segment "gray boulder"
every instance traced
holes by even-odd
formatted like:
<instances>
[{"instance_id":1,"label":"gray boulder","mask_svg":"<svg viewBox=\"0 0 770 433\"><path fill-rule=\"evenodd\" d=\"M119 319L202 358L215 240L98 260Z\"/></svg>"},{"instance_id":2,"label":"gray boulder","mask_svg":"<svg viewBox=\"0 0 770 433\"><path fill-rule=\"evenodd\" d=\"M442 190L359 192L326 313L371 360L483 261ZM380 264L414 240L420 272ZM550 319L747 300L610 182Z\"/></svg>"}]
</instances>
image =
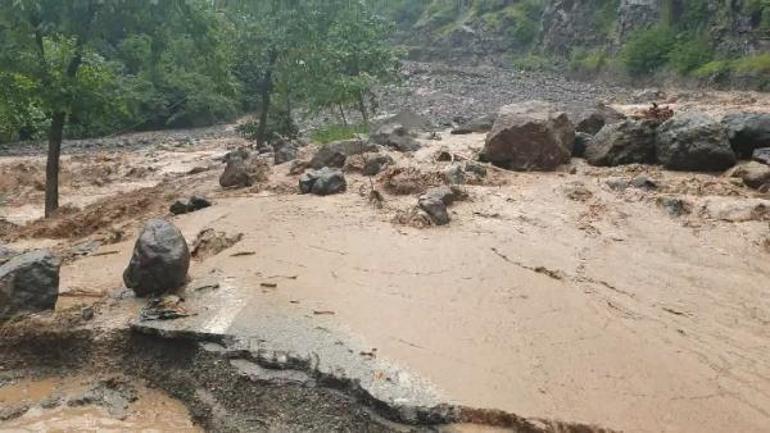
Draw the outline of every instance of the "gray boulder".
<instances>
[{"instance_id":1,"label":"gray boulder","mask_svg":"<svg viewBox=\"0 0 770 433\"><path fill-rule=\"evenodd\" d=\"M20 314L34 313L54 309L58 298L60 261L48 250L36 250L13 257L0 266L0 320L5 320Z\"/></svg>"},{"instance_id":2,"label":"gray boulder","mask_svg":"<svg viewBox=\"0 0 770 433\"><path fill-rule=\"evenodd\" d=\"M482 116L481 116L462 123L451 131L451 134L457 135L475 133L482 133L490 131L492 128L496 119L496 115L492 114L487 114Z\"/></svg>"},{"instance_id":3,"label":"gray boulder","mask_svg":"<svg viewBox=\"0 0 770 433\"><path fill-rule=\"evenodd\" d=\"M374 143L389 147L402 152L410 152L415 151L421 148L420 143L416 141L412 133L407 128L400 124L396 123L394 124L387 124L380 127L375 133L370 136L370 140Z\"/></svg>"},{"instance_id":4,"label":"gray boulder","mask_svg":"<svg viewBox=\"0 0 770 433\"><path fill-rule=\"evenodd\" d=\"M433 188L429 190L418 199L418 207L427 213L436 225L444 225L450 223L450 217L447 208L450 205L457 199L455 192L449 187L443 186L441 187Z\"/></svg>"},{"instance_id":5,"label":"gray boulder","mask_svg":"<svg viewBox=\"0 0 770 433\"><path fill-rule=\"evenodd\" d=\"M676 116L666 121L658 128L655 143L656 158L668 169L679 170L708 171L722 171L736 164L736 157L731 147L724 127L717 121L701 113L690 113Z\"/></svg>"},{"instance_id":6,"label":"gray boulder","mask_svg":"<svg viewBox=\"0 0 770 433\"><path fill-rule=\"evenodd\" d=\"M751 158L753 150L764 147L770 147L770 114L766 113L761 114L753 113L735 113L727 115L723 118L722 123L726 128L730 144L739 158Z\"/></svg>"},{"instance_id":7,"label":"gray boulder","mask_svg":"<svg viewBox=\"0 0 770 433\"><path fill-rule=\"evenodd\" d=\"M159 219L152 219L146 223L135 244L133 254L128 265L123 274L123 279L126 286L134 291L137 296L156 295L182 287L186 283L190 260L190 252L186 241L182 234L174 225L167 221Z\"/></svg>"},{"instance_id":8,"label":"gray boulder","mask_svg":"<svg viewBox=\"0 0 770 433\"><path fill-rule=\"evenodd\" d=\"M572 109L569 113L570 119L575 126L576 131L593 135L597 134L605 125L614 124L627 118L624 114L601 103L589 108L577 109Z\"/></svg>"},{"instance_id":9,"label":"gray boulder","mask_svg":"<svg viewBox=\"0 0 770 433\"><path fill-rule=\"evenodd\" d=\"M322 196L345 192L347 185L344 175L341 170L333 169L327 167L317 170L308 170L299 178L299 186L301 193L311 193Z\"/></svg>"},{"instance_id":10,"label":"gray boulder","mask_svg":"<svg viewBox=\"0 0 770 433\"><path fill-rule=\"evenodd\" d=\"M427 119L411 110L406 109L394 115L388 115L373 119L371 123L374 130L378 129L383 126L397 124L402 126L410 131L417 131L426 132L434 129L434 125Z\"/></svg>"},{"instance_id":11,"label":"gray boulder","mask_svg":"<svg viewBox=\"0 0 770 433\"><path fill-rule=\"evenodd\" d=\"M188 213L190 210L190 204L188 200L184 199L177 200L170 206L169 210L172 214L177 215Z\"/></svg>"},{"instance_id":12,"label":"gray boulder","mask_svg":"<svg viewBox=\"0 0 770 433\"><path fill-rule=\"evenodd\" d=\"M365 176L373 176L380 173L386 167L394 164L393 158L388 155L382 154L375 154L366 157L362 171Z\"/></svg>"},{"instance_id":13,"label":"gray boulder","mask_svg":"<svg viewBox=\"0 0 770 433\"><path fill-rule=\"evenodd\" d=\"M321 169L326 167L339 168L343 167L347 157L344 153L327 146L322 146L314 155L309 163L309 167L315 169Z\"/></svg>"},{"instance_id":14,"label":"gray boulder","mask_svg":"<svg viewBox=\"0 0 770 433\"><path fill-rule=\"evenodd\" d=\"M442 174L445 181L449 184L459 185L466 183L466 175L464 170L462 166L458 163L454 163L444 170Z\"/></svg>"},{"instance_id":15,"label":"gray boulder","mask_svg":"<svg viewBox=\"0 0 770 433\"><path fill-rule=\"evenodd\" d=\"M279 165L293 160L297 158L298 150L297 146L293 143L289 141L285 141L281 140L273 145L273 156L275 165Z\"/></svg>"},{"instance_id":16,"label":"gray boulder","mask_svg":"<svg viewBox=\"0 0 770 433\"><path fill-rule=\"evenodd\" d=\"M562 164L569 162L575 137L575 130L567 115L550 104L540 101L532 101L524 103L509 105L501 108L492 130L487 135L485 146L482 153L485 160L505 168L516 170L553 170Z\"/></svg>"},{"instance_id":17,"label":"gray boulder","mask_svg":"<svg viewBox=\"0 0 770 433\"><path fill-rule=\"evenodd\" d=\"M598 166L612 166L635 163L650 163L654 161L655 149L655 129L647 122L629 119L603 127L593 138L586 147L584 155L586 159L590 164Z\"/></svg>"}]
</instances>

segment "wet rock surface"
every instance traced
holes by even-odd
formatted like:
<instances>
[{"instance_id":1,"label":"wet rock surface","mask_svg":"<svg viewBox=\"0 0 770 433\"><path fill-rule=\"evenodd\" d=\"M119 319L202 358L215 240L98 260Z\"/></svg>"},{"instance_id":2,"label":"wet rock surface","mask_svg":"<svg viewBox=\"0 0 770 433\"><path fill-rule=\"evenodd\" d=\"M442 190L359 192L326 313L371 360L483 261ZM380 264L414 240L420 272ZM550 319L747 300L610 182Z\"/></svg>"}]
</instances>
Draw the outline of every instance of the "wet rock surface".
<instances>
[{"instance_id":1,"label":"wet rock surface","mask_svg":"<svg viewBox=\"0 0 770 433\"><path fill-rule=\"evenodd\" d=\"M627 118L624 114L614 109L603 104L597 104L596 106L584 108L582 107L568 108L568 114L571 121L575 126L576 131L592 135L598 133L604 126L619 122Z\"/></svg>"},{"instance_id":2,"label":"wet rock surface","mask_svg":"<svg viewBox=\"0 0 770 433\"><path fill-rule=\"evenodd\" d=\"M337 170L326 167L319 170L308 170L299 178L299 188L301 193L310 193L322 196L334 194L342 192L346 190L347 184L344 175L341 170Z\"/></svg>"},{"instance_id":3,"label":"wet rock surface","mask_svg":"<svg viewBox=\"0 0 770 433\"><path fill-rule=\"evenodd\" d=\"M732 113L724 117L722 122L726 129L731 146L739 158L750 158L754 149L770 146L770 114L746 113Z\"/></svg>"},{"instance_id":4,"label":"wet rock surface","mask_svg":"<svg viewBox=\"0 0 770 433\"><path fill-rule=\"evenodd\" d=\"M123 279L126 286L134 291L137 296L145 296L153 294L159 294L182 287L187 282L187 273L190 263L190 254L186 241L179 230L172 223L159 219L152 219L146 223L135 244L133 254L129 264L123 274Z\"/></svg>"},{"instance_id":5,"label":"wet rock surface","mask_svg":"<svg viewBox=\"0 0 770 433\"><path fill-rule=\"evenodd\" d=\"M485 159L502 167L517 170L552 170L570 160L575 137L574 128L566 114L550 104L540 101L533 101L525 103L509 105L501 108L493 128L488 134L483 152Z\"/></svg>"},{"instance_id":6,"label":"wet rock surface","mask_svg":"<svg viewBox=\"0 0 770 433\"><path fill-rule=\"evenodd\" d=\"M257 182L265 181L269 175L270 169L266 162L257 156L247 152L240 151L236 153L231 153L225 158L226 166L218 181L223 188L241 188L251 186Z\"/></svg>"},{"instance_id":7,"label":"wet rock surface","mask_svg":"<svg viewBox=\"0 0 770 433\"><path fill-rule=\"evenodd\" d=\"M388 147L401 152L412 152L420 149L421 145L414 137L414 133L401 124L393 123L395 124L386 124L377 129L375 133L370 136L372 142Z\"/></svg>"},{"instance_id":8,"label":"wet rock surface","mask_svg":"<svg viewBox=\"0 0 770 433\"><path fill-rule=\"evenodd\" d=\"M590 164L598 166L612 166L635 163L653 163L655 158L655 130L649 122L634 120L626 120L603 127L586 146L584 156Z\"/></svg>"},{"instance_id":9,"label":"wet rock surface","mask_svg":"<svg viewBox=\"0 0 770 433\"><path fill-rule=\"evenodd\" d=\"M765 185L770 183L770 166L754 161L750 161L739 165L730 170L728 174L730 177L739 178L750 188L759 189Z\"/></svg>"},{"instance_id":10,"label":"wet rock surface","mask_svg":"<svg viewBox=\"0 0 770 433\"><path fill-rule=\"evenodd\" d=\"M178 215L188 213L209 207L213 204L209 200L202 196L194 195L187 199L181 199L177 200L170 206L169 210L173 215Z\"/></svg>"},{"instance_id":11,"label":"wet rock surface","mask_svg":"<svg viewBox=\"0 0 770 433\"><path fill-rule=\"evenodd\" d=\"M675 170L714 171L724 170L736 164L736 157L730 145L726 132L721 124L709 116L699 113L690 113L676 116L658 127L655 143L656 158L667 168Z\"/></svg>"},{"instance_id":12,"label":"wet rock surface","mask_svg":"<svg viewBox=\"0 0 770 433\"><path fill-rule=\"evenodd\" d=\"M12 257L0 266L0 321L8 319L21 314L35 313L54 309L58 298L60 260L47 250L37 250Z\"/></svg>"}]
</instances>

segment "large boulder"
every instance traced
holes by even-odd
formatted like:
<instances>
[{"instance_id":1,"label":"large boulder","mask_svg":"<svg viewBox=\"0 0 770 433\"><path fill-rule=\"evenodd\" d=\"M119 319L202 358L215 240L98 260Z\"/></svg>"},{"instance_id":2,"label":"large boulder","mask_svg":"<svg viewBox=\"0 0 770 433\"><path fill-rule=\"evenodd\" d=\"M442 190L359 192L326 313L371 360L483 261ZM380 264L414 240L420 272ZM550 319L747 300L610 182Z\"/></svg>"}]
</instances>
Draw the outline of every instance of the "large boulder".
<instances>
[{"instance_id":1,"label":"large boulder","mask_svg":"<svg viewBox=\"0 0 770 433\"><path fill-rule=\"evenodd\" d=\"M600 130L586 146L584 156L590 164L598 166L613 166L634 163L650 163L654 161L655 149L655 129L647 122L629 119L605 126Z\"/></svg>"},{"instance_id":2,"label":"large boulder","mask_svg":"<svg viewBox=\"0 0 770 433\"><path fill-rule=\"evenodd\" d=\"M373 176L378 174L385 168L394 164L393 158L388 155L384 154L368 154L364 156L364 164L362 170L363 175L368 176Z\"/></svg>"},{"instance_id":3,"label":"large boulder","mask_svg":"<svg viewBox=\"0 0 770 433\"><path fill-rule=\"evenodd\" d=\"M394 115L385 115L371 120L371 125L374 130L378 129L383 126L397 124L402 126L410 131L426 132L434 130L434 125L426 118L418 114L411 110L407 109L400 112Z\"/></svg>"},{"instance_id":4,"label":"large boulder","mask_svg":"<svg viewBox=\"0 0 770 433\"><path fill-rule=\"evenodd\" d=\"M770 147L770 114L766 113L761 114L755 113L734 113L728 115L723 118L722 123L726 129L730 143L737 156L741 158L751 158L754 150L758 148Z\"/></svg>"},{"instance_id":5,"label":"large boulder","mask_svg":"<svg viewBox=\"0 0 770 433\"><path fill-rule=\"evenodd\" d=\"M714 119L701 113L694 112L676 116L663 123L657 130L655 146L657 159L668 169L679 170L708 171L722 171L736 164L736 157L731 147L724 127Z\"/></svg>"},{"instance_id":6,"label":"large boulder","mask_svg":"<svg viewBox=\"0 0 770 433\"><path fill-rule=\"evenodd\" d=\"M575 130L567 115L550 104L540 101L531 101L525 103L509 105L501 108L492 130L488 133L483 153L485 160L505 168L516 170L553 170L560 165L569 162L575 137Z\"/></svg>"},{"instance_id":7,"label":"large boulder","mask_svg":"<svg viewBox=\"0 0 770 433\"><path fill-rule=\"evenodd\" d=\"M308 170L300 177L299 182L300 192L304 194L309 193L323 196L343 192L345 191L347 186L345 177L341 170L325 167L318 170Z\"/></svg>"},{"instance_id":8,"label":"large boulder","mask_svg":"<svg viewBox=\"0 0 770 433\"><path fill-rule=\"evenodd\" d=\"M152 219L146 223L135 244L133 254L128 265L123 274L123 279L126 286L134 291L137 296L156 295L182 287L186 283L190 260L190 253L186 240L178 229L170 222L160 219Z\"/></svg>"},{"instance_id":9,"label":"large boulder","mask_svg":"<svg viewBox=\"0 0 770 433\"><path fill-rule=\"evenodd\" d=\"M0 320L5 320L20 314L32 313L54 309L58 298L60 261L48 250L37 250L15 256L0 266Z\"/></svg>"},{"instance_id":10,"label":"large boulder","mask_svg":"<svg viewBox=\"0 0 770 433\"><path fill-rule=\"evenodd\" d=\"M228 153L225 158L226 167L219 179L220 185L225 188L238 188L250 186L257 182L266 181L269 174L270 168L266 162L258 157L247 152L241 151Z\"/></svg>"},{"instance_id":11,"label":"large boulder","mask_svg":"<svg viewBox=\"0 0 770 433\"><path fill-rule=\"evenodd\" d=\"M414 135L409 129L402 125L397 123L393 123L384 125L377 129L375 133L370 136L370 140L374 143L389 147L402 152L410 152L415 151L421 148L420 143L415 139Z\"/></svg>"},{"instance_id":12,"label":"large boulder","mask_svg":"<svg viewBox=\"0 0 770 433\"><path fill-rule=\"evenodd\" d=\"M627 118L624 114L606 105L600 103L592 107L586 108L575 108L569 111L569 115L570 119L575 126L576 131L594 135L600 131L604 126L620 122Z\"/></svg>"}]
</instances>

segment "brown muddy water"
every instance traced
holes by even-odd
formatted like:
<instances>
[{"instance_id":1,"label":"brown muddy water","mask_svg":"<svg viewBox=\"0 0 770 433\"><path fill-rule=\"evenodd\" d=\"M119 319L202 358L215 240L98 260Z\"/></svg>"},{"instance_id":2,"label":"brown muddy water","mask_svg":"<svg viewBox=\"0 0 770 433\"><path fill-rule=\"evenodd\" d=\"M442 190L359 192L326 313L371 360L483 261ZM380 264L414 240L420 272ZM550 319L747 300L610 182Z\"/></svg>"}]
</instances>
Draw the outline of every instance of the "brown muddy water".
<instances>
[{"instance_id":1,"label":"brown muddy water","mask_svg":"<svg viewBox=\"0 0 770 433\"><path fill-rule=\"evenodd\" d=\"M86 377L57 377L38 379L25 379L0 387L0 416L13 409L26 411L23 415L4 421L0 421L0 433L25 433L40 432L53 433L86 432L114 433L121 432L166 433L198 433L204 431L194 425L185 406L158 390L149 388L139 383L131 383L130 388L136 391L126 409L117 411L101 402L85 403L79 402L81 396L94 386L94 380Z\"/></svg>"}]
</instances>

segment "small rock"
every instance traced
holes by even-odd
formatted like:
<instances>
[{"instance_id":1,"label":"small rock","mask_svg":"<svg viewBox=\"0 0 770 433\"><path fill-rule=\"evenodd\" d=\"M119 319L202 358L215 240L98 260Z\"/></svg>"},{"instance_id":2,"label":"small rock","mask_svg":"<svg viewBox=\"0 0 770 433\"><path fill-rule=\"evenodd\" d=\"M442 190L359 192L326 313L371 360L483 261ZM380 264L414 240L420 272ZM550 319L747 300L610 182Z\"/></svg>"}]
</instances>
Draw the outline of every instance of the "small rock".
<instances>
[{"instance_id":1,"label":"small rock","mask_svg":"<svg viewBox=\"0 0 770 433\"><path fill-rule=\"evenodd\" d=\"M633 178L630 182L630 186L640 189L651 191L657 189L657 185L656 182L646 176L641 175Z\"/></svg>"},{"instance_id":2,"label":"small rock","mask_svg":"<svg viewBox=\"0 0 770 433\"><path fill-rule=\"evenodd\" d=\"M593 197L593 194L582 182L576 181L566 184L563 188L564 192L568 198L574 201L580 201L582 202L588 200Z\"/></svg>"},{"instance_id":3,"label":"small rock","mask_svg":"<svg viewBox=\"0 0 770 433\"><path fill-rule=\"evenodd\" d=\"M281 140L273 144L273 157L275 165L279 165L296 159L298 151L297 147L293 142Z\"/></svg>"},{"instance_id":4,"label":"small rock","mask_svg":"<svg viewBox=\"0 0 770 433\"><path fill-rule=\"evenodd\" d=\"M731 222L762 221L770 221L770 200L720 197L711 197L700 207L699 214L707 218Z\"/></svg>"},{"instance_id":5,"label":"small rock","mask_svg":"<svg viewBox=\"0 0 770 433\"><path fill-rule=\"evenodd\" d=\"M747 186L754 189L759 189L764 185L770 183L770 166L754 161L749 161L749 162L739 165L730 170L727 174L729 177L742 179L743 183Z\"/></svg>"},{"instance_id":6,"label":"small rock","mask_svg":"<svg viewBox=\"0 0 770 433\"><path fill-rule=\"evenodd\" d=\"M186 242L180 231L170 222L159 219L152 219L146 223L135 244L133 253L130 262L123 275L125 286L132 289L137 296L144 296L152 294L161 294L167 291L177 289L185 284L190 262L190 253Z\"/></svg>"},{"instance_id":7,"label":"small rock","mask_svg":"<svg viewBox=\"0 0 770 433\"><path fill-rule=\"evenodd\" d=\"M382 154L374 154L371 156L364 156L365 161L364 166L362 172L365 176L373 176L378 174L384 169L390 165L394 164L394 160L390 156Z\"/></svg>"},{"instance_id":8,"label":"small rock","mask_svg":"<svg viewBox=\"0 0 770 433\"><path fill-rule=\"evenodd\" d=\"M445 202L434 196L425 195L419 198L418 203L419 208L426 212L430 217L433 222L437 225L444 225L449 223L450 219Z\"/></svg>"},{"instance_id":9,"label":"small rock","mask_svg":"<svg viewBox=\"0 0 770 433\"><path fill-rule=\"evenodd\" d=\"M227 164L225 169L219 180L220 185L225 188L234 188L251 186L257 181L263 181L267 179L270 169L268 165L261 159L251 155L244 159L240 158L241 153L226 158Z\"/></svg>"},{"instance_id":10,"label":"small rock","mask_svg":"<svg viewBox=\"0 0 770 433\"><path fill-rule=\"evenodd\" d=\"M665 210L670 216L677 217L690 213L692 208L691 204L680 198L674 197L659 197L657 200L657 204Z\"/></svg>"},{"instance_id":11,"label":"small rock","mask_svg":"<svg viewBox=\"0 0 770 433\"><path fill-rule=\"evenodd\" d=\"M475 133L484 133L490 131L492 128L496 119L496 115L492 114L487 114L462 123L462 124L452 130L451 133L457 135Z\"/></svg>"},{"instance_id":12,"label":"small rock","mask_svg":"<svg viewBox=\"0 0 770 433\"><path fill-rule=\"evenodd\" d=\"M487 168L480 164L476 163L472 161L467 161L464 168L466 172L472 173L476 175L477 177L482 178L487 176Z\"/></svg>"},{"instance_id":13,"label":"small rock","mask_svg":"<svg viewBox=\"0 0 770 433\"><path fill-rule=\"evenodd\" d=\"M188 208L190 212L195 211L206 208L211 206L212 204L208 199L202 196L198 195L194 195L190 197L188 203L189 207Z\"/></svg>"},{"instance_id":14,"label":"small rock","mask_svg":"<svg viewBox=\"0 0 770 433\"><path fill-rule=\"evenodd\" d=\"M175 201L170 207L170 212L175 215L185 214L189 212L190 205L189 201L184 199L180 199Z\"/></svg>"},{"instance_id":15,"label":"small rock","mask_svg":"<svg viewBox=\"0 0 770 433\"><path fill-rule=\"evenodd\" d=\"M37 250L15 256L0 266L0 320L5 320L20 314L34 313L54 309L58 298L60 261L49 250Z\"/></svg>"},{"instance_id":16,"label":"small rock","mask_svg":"<svg viewBox=\"0 0 770 433\"><path fill-rule=\"evenodd\" d=\"M297 175L303 173L309 166L309 162L307 161L295 159L295 160L291 161L289 171L289 175Z\"/></svg>"},{"instance_id":17,"label":"small rock","mask_svg":"<svg viewBox=\"0 0 770 433\"><path fill-rule=\"evenodd\" d=\"M445 180L449 184L453 184L460 185L466 183L466 177L465 173L460 165L455 163L443 171L443 176Z\"/></svg>"}]
</instances>

